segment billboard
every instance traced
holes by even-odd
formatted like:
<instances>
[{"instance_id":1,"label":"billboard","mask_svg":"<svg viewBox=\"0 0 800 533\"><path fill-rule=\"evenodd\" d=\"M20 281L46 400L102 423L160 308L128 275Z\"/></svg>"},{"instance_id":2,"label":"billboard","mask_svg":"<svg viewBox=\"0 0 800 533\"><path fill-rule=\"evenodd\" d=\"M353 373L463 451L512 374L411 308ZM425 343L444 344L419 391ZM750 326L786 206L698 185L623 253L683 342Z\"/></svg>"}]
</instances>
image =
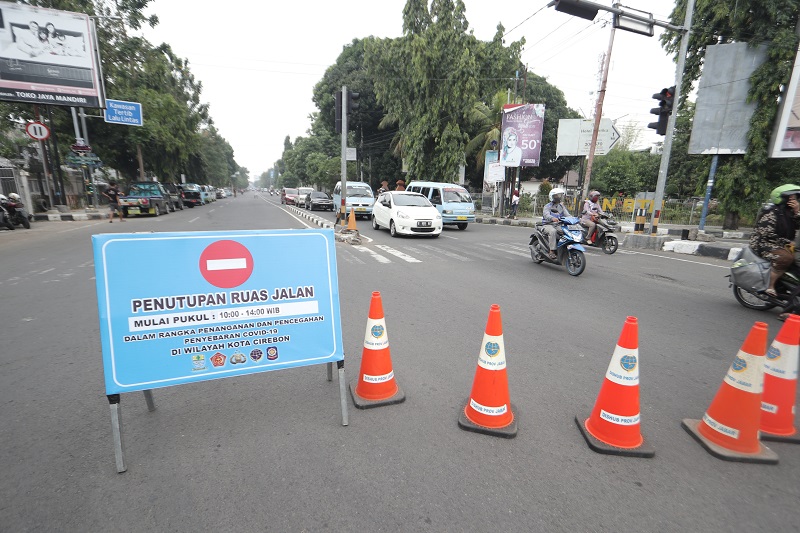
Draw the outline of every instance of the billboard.
<instances>
[{"instance_id":1,"label":"billboard","mask_svg":"<svg viewBox=\"0 0 800 533\"><path fill-rule=\"evenodd\" d=\"M800 52L796 56L790 82L782 100L779 117L772 138L770 148L770 157L777 158L785 158L800 157L800 95L798 89L800 82Z\"/></svg>"},{"instance_id":2,"label":"billboard","mask_svg":"<svg viewBox=\"0 0 800 533\"><path fill-rule=\"evenodd\" d=\"M502 121L502 145L500 159L500 165L507 167L539 167L545 104L510 104L504 106Z\"/></svg>"},{"instance_id":3,"label":"billboard","mask_svg":"<svg viewBox=\"0 0 800 533\"><path fill-rule=\"evenodd\" d=\"M0 2L0 100L7 101L87 107L103 107L99 59L96 49L96 38L92 21L86 14L75 13L4 2Z\"/></svg>"}]
</instances>

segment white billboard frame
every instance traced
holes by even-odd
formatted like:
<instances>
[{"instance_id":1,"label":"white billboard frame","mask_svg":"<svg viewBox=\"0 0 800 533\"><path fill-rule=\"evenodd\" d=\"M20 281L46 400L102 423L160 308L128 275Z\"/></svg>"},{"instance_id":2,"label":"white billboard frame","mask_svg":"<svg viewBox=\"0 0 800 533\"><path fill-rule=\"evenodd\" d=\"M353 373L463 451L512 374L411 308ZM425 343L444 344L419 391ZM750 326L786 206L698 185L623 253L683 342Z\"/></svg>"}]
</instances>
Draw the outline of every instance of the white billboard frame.
<instances>
[{"instance_id":1,"label":"white billboard frame","mask_svg":"<svg viewBox=\"0 0 800 533\"><path fill-rule=\"evenodd\" d=\"M0 101L96 108L104 108L104 94L95 27L90 17L85 14L0 1Z\"/></svg>"},{"instance_id":2,"label":"white billboard frame","mask_svg":"<svg viewBox=\"0 0 800 533\"><path fill-rule=\"evenodd\" d=\"M791 158L800 157L800 94L798 90L800 86L800 48L798 48L795 59L789 84L783 96L779 110L779 114L770 144L769 157L774 158Z\"/></svg>"}]
</instances>

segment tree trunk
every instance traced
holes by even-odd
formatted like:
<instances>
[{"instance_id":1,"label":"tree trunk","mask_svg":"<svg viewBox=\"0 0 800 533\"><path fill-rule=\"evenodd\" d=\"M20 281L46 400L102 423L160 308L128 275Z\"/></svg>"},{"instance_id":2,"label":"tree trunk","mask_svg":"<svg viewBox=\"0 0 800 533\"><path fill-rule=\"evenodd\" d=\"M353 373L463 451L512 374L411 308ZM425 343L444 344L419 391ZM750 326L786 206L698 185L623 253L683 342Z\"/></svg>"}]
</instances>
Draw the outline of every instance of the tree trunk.
<instances>
[{"instance_id":1,"label":"tree trunk","mask_svg":"<svg viewBox=\"0 0 800 533\"><path fill-rule=\"evenodd\" d=\"M725 216L723 223L723 230L735 230L739 229L740 215L738 212L728 211Z\"/></svg>"}]
</instances>

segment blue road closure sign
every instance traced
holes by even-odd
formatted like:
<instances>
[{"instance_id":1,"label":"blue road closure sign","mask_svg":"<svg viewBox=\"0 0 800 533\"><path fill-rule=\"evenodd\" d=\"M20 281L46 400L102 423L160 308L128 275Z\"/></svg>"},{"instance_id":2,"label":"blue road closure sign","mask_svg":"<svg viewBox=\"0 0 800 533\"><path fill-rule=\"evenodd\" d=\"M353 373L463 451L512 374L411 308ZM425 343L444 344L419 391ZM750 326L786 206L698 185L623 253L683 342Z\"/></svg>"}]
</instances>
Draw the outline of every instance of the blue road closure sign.
<instances>
[{"instance_id":1,"label":"blue road closure sign","mask_svg":"<svg viewBox=\"0 0 800 533\"><path fill-rule=\"evenodd\" d=\"M141 103L106 99L105 122L137 126L143 126L143 121L142 108Z\"/></svg>"},{"instance_id":2,"label":"blue road closure sign","mask_svg":"<svg viewBox=\"0 0 800 533\"><path fill-rule=\"evenodd\" d=\"M342 342L334 232L330 229L308 230L261 230L249 231L106 234L92 236L106 395L129 392L292 367L334 362L344 360Z\"/></svg>"}]
</instances>

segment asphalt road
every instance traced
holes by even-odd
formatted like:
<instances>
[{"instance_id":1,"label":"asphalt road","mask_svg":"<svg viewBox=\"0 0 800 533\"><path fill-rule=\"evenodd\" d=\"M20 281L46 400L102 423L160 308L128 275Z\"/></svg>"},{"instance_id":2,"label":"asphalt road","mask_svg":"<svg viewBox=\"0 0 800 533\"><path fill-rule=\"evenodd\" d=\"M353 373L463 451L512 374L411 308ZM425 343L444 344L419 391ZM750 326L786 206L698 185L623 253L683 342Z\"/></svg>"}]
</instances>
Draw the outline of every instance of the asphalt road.
<instances>
[{"instance_id":1,"label":"asphalt road","mask_svg":"<svg viewBox=\"0 0 800 533\"><path fill-rule=\"evenodd\" d=\"M682 418L701 418L754 321L766 320L772 340L780 326L773 312L760 313L739 307L727 285L727 261L655 252L605 254L589 249L587 270L577 279L556 266L533 264L527 249L529 228L473 224L465 231L447 228L439 239L395 238L359 220L363 246L336 243L347 379L357 379L371 292L381 290L395 375L408 398L403 404L362 411L349 406L350 426L341 426L337 383L326 381L324 366L312 366L154 390L157 411L148 413L141 393L123 394L122 407L128 472L115 472L109 410L104 391L91 239L95 233L304 228L309 222L273 197L250 194L163 216L119 221L41 222L30 230L0 231L0 318L2 325L0 360L0 529L4 531L696 531L798 531L800 446L771 443L781 462L775 466L724 462L709 455L679 426ZM657 451L653 460L595 454L588 448L572 420L591 411L623 324L629 314L639 319L642 432ZM508 440L462 431L455 422L469 395L490 305L501 305L510 392L519 426L518 437ZM170 257L161 257L133 283L145 283L154 276L180 276Z\"/></svg>"}]
</instances>

